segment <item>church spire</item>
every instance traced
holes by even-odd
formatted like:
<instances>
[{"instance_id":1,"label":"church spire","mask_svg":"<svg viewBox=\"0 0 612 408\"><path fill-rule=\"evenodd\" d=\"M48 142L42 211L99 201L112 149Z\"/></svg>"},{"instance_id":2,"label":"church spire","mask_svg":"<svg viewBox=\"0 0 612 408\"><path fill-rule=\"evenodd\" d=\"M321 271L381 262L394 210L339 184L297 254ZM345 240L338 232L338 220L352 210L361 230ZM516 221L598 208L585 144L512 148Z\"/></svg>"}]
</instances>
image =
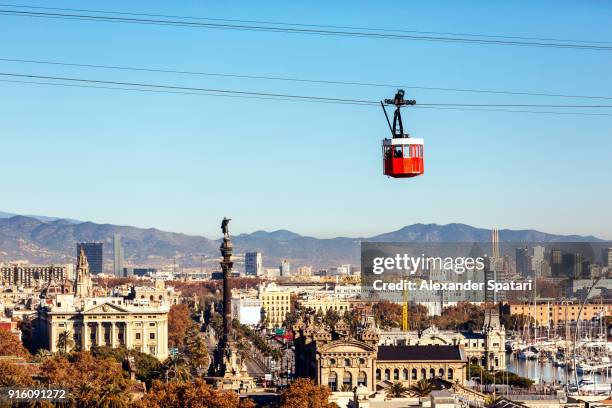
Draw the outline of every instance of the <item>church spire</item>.
<instances>
[{"instance_id":1,"label":"church spire","mask_svg":"<svg viewBox=\"0 0 612 408\"><path fill-rule=\"evenodd\" d=\"M88 261L83 248L80 249L77 259L77 267L76 272L75 287L74 289L76 297L84 297L91 296L92 292L92 284L89 269Z\"/></svg>"},{"instance_id":2,"label":"church spire","mask_svg":"<svg viewBox=\"0 0 612 408\"><path fill-rule=\"evenodd\" d=\"M78 255L77 264L77 272L80 270L86 270L88 274L89 272L89 268L88 261L83 248L81 247Z\"/></svg>"}]
</instances>

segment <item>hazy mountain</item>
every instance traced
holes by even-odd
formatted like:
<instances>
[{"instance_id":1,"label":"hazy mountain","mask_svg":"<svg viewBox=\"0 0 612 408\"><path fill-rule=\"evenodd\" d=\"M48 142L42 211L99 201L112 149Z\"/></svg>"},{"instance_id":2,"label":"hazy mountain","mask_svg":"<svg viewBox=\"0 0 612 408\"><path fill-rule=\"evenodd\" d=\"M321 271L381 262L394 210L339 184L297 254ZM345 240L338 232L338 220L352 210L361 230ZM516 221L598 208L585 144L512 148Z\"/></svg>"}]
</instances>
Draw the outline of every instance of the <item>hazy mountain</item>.
<instances>
[{"instance_id":1,"label":"hazy mountain","mask_svg":"<svg viewBox=\"0 0 612 408\"><path fill-rule=\"evenodd\" d=\"M104 242L105 264L110 271L112 260L112 240L115 233L121 234L126 260L131 264L156 266L173 263L175 258L178 265L199 266L204 262L207 267L217 267L219 240L214 241L204 237L162 231L152 228L146 229L134 227L59 219L25 216L4 217L0 214L0 261L18 260L22 259L34 262L74 262L76 242L89 241ZM236 260L239 264L244 251L261 251L264 255L264 263L266 267L278 266L282 259L288 259L295 265L309 264L318 267L344 263L359 263L360 241L399 242L453 242L470 241L489 242L490 230L478 228L463 224L413 224L397 230L371 237L352 238L344 237L321 239L305 236L286 230L280 230L271 232L261 231L233 236ZM545 242L550 241L599 241L595 237L553 235L533 230L499 230L500 240L505 241Z\"/></svg>"},{"instance_id":2,"label":"hazy mountain","mask_svg":"<svg viewBox=\"0 0 612 408\"><path fill-rule=\"evenodd\" d=\"M41 221L50 221L63 220L67 221L71 223L79 223L83 222L78 220L72 219L66 219L58 217L41 216L37 215L26 215L24 216L29 217L37 219ZM19 215L17 214L0 211L0 219L5 218L9 218Z\"/></svg>"},{"instance_id":3,"label":"hazy mountain","mask_svg":"<svg viewBox=\"0 0 612 408\"><path fill-rule=\"evenodd\" d=\"M455 223L445 225L431 224L415 224L404 227L396 231L382 234L369 238L367 240L383 242L486 242L490 241L491 235L491 230L473 227L465 224ZM563 235L548 234L534 230L515 230L503 229L499 231L499 236L501 241L525 242L578 241L598 241L599 239L593 236Z\"/></svg>"}]
</instances>

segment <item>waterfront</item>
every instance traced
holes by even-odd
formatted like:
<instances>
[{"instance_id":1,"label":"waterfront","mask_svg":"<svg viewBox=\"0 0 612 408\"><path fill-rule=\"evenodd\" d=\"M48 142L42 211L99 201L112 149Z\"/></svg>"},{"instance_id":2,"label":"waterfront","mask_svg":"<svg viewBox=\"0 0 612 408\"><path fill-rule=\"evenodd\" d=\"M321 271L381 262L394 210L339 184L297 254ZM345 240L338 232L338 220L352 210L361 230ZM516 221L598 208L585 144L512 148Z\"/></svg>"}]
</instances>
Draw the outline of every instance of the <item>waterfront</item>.
<instances>
[{"instance_id":1,"label":"waterfront","mask_svg":"<svg viewBox=\"0 0 612 408\"><path fill-rule=\"evenodd\" d=\"M538 383L544 382L549 383L565 383L566 377L569 374L570 383L575 383L575 374L573 370L566 371L566 367L556 367L550 362L539 362L536 360L519 360L516 356L507 354L507 365L508 371L512 372L520 376L528 378ZM598 374L594 377L596 382L610 381L610 375L604 375ZM577 374L578 381L583 378L583 374Z\"/></svg>"}]
</instances>

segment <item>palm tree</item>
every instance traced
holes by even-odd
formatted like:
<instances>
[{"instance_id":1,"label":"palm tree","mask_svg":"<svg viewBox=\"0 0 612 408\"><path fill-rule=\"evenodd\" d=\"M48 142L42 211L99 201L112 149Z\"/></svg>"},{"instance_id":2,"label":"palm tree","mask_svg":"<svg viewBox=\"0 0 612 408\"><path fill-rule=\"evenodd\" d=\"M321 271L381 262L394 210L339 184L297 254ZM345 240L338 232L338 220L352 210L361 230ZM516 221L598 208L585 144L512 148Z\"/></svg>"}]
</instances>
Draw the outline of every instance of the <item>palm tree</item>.
<instances>
[{"instance_id":1,"label":"palm tree","mask_svg":"<svg viewBox=\"0 0 612 408\"><path fill-rule=\"evenodd\" d=\"M41 349L43 348L37 350L34 356L34 361L37 362L41 362L47 358L52 356L51 352L45 349Z\"/></svg>"},{"instance_id":2,"label":"palm tree","mask_svg":"<svg viewBox=\"0 0 612 408\"><path fill-rule=\"evenodd\" d=\"M398 398L405 397L407 394L409 390L408 388L404 386L401 382L394 382L387 387L386 392L386 396L389 397L394 398Z\"/></svg>"},{"instance_id":3,"label":"palm tree","mask_svg":"<svg viewBox=\"0 0 612 408\"><path fill-rule=\"evenodd\" d=\"M348 384L342 384L340 391L345 392L349 392L353 391L351 384L346 383Z\"/></svg>"},{"instance_id":4,"label":"palm tree","mask_svg":"<svg viewBox=\"0 0 612 408\"><path fill-rule=\"evenodd\" d=\"M424 397L430 394L433 390L433 386L430 380L422 379L416 383L412 385L409 389L410 393L414 394L416 396L420 397Z\"/></svg>"},{"instance_id":5,"label":"palm tree","mask_svg":"<svg viewBox=\"0 0 612 408\"><path fill-rule=\"evenodd\" d=\"M57 346L60 351L60 352L65 353L73 346L74 342L74 341L70 332L70 331L65 330L59 333L57 342Z\"/></svg>"},{"instance_id":6,"label":"palm tree","mask_svg":"<svg viewBox=\"0 0 612 408\"><path fill-rule=\"evenodd\" d=\"M120 387L114 384L106 386L102 389L100 394L98 398L97 405L100 408L123 408L129 406L129 397L127 393Z\"/></svg>"}]
</instances>

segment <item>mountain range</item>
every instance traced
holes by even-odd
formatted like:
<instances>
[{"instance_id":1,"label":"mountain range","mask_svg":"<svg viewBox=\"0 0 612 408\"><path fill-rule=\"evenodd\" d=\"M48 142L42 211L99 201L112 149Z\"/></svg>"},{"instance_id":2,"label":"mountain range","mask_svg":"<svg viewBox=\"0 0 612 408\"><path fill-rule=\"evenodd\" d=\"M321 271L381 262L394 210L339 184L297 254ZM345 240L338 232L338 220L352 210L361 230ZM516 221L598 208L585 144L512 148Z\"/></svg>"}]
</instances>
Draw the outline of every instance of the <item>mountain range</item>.
<instances>
[{"instance_id":1,"label":"mountain range","mask_svg":"<svg viewBox=\"0 0 612 408\"><path fill-rule=\"evenodd\" d=\"M186 267L198 267L217 268L220 241L204 237L164 231L153 228L143 228L86 222L49 217L16 215L0 212L0 262L24 260L34 263L67 263L76 260L76 242L104 242L105 268L112 268L113 234L121 234L127 264L139 266L158 266L176 263ZM287 230L261 231L233 236L237 264L246 251L261 251L264 255L264 266L269 267L277 266L283 258L295 265L312 265L316 267L325 267L346 263L359 264L361 241L386 242L489 242L491 234L490 230L457 223L447 225L429 224L413 224L391 232L369 237L340 237L323 239L301 235ZM601 241L594 236L562 235L549 234L533 230L504 230L499 231L500 241L528 242L575 241Z\"/></svg>"}]
</instances>

